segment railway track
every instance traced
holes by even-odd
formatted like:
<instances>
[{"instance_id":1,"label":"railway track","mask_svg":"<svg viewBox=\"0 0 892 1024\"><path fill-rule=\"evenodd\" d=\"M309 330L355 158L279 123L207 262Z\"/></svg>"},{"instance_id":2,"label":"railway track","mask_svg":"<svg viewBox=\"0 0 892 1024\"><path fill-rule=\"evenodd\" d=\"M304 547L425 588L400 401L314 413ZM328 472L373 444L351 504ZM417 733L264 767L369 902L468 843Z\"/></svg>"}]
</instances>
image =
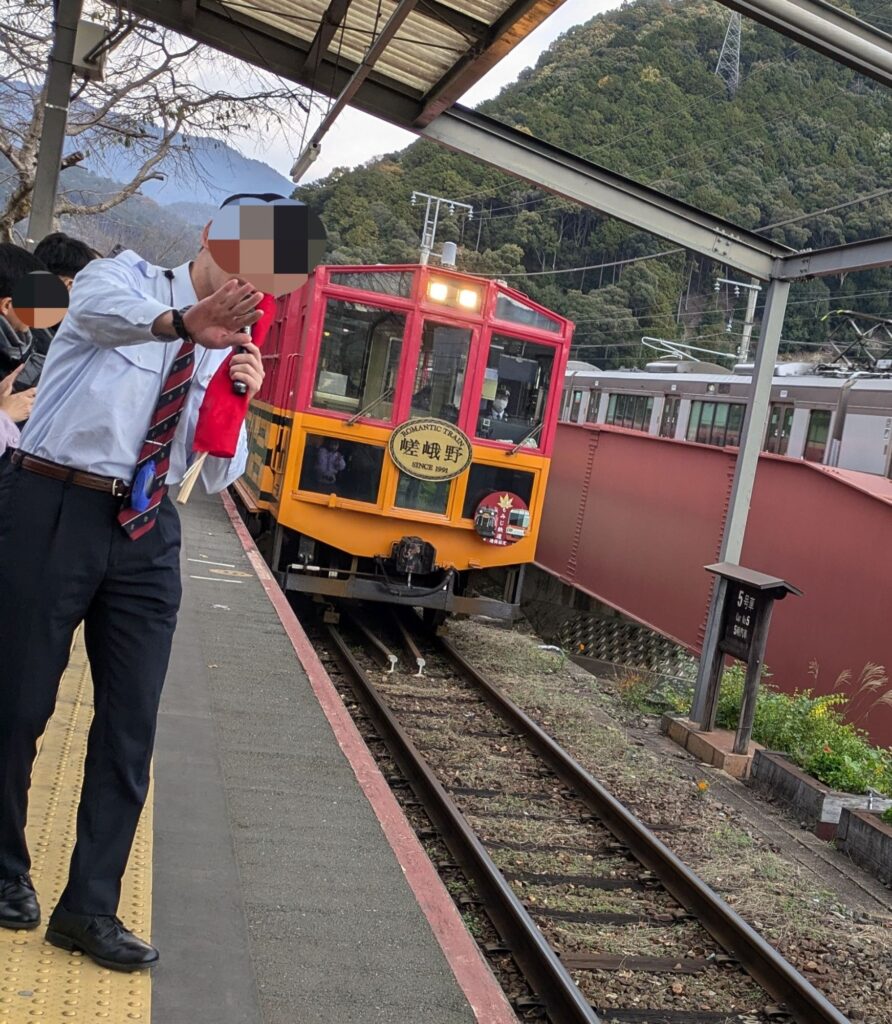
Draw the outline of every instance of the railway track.
<instances>
[{"instance_id":1,"label":"railway track","mask_svg":"<svg viewBox=\"0 0 892 1024\"><path fill-rule=\"evenodd\" d=\"M323 640L341 673L335 682L348 687L426 812L501 938L489 954L511 954L533 994L515 998L515 1007L522 1016L546 1016L554 1024L758 1024L769 1021L795 1021L799 1024L847 1024L847 1018L666 847L664 843L444 639L424 634L416 617L349 611L338 626L312 627L317 643Z\"/></svg>"}]
</instances>

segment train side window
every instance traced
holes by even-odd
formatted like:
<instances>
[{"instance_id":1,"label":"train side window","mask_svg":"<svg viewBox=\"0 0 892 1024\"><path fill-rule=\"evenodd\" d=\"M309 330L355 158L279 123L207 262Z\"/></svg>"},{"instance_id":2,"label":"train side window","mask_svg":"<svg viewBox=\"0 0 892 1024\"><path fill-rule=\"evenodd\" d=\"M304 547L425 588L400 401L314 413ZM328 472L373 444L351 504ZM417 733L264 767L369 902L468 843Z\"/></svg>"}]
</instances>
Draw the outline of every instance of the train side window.
<instances>
[{"instance_id":1,"label":"train side window","mask_svg":"<svg viewBox=\"0 0 892 1024\"><path fill-rule=\"evenodd\" d=\"M600 403L600 392L595 390L589 391L589 401L586 416L586 421L590 423L597 422Z\"/></svg>"},{"instance_id":2,"label":"train side window","mask_svg":"<svg viewBox=\"0 0 892 1024\"><path fill-rule=\"evenodd\" d=\"M363 502L373 503L377 501L385 449L373 445L315 434L308 434L302 462L298 486L300 490L329 495L334 494L342 498Z\"/></svg>"},{"instance_id":3,"label":"train side window","mask_svg":"<svg viewBox=\"0 0 892 1024\"><path fill-rule=\"evenodd\" d=\"M730 403L726 436L724 444L727 446L739 446L745 407L742 403Z\"/></svg>"},{"instance_id":4,"label":"train side window","mask_svg":"<svg viewBox=\"0 0 892 1024\"><path fill-rule=\"evenodd\" d=\"M314 407L333 411L366 415L373 419L388 420L392 418L393 400L406 322L405 316L392 311L362 304L328 299L312 401Z\"/></svg>"},{"instance_id":5,"label":"train side window","mask_svg":"<svg viewBox=\"0 0 892 1024\"><path fill-rule=\"evenodd\" d=\"M611 394L609 398L606 423L636 430L648 430L653 405L653 396L639 395Z\"/></svg>"},{"instance_id":6,"label":"train side window","mask_svg":"<svg viewBox=\"0 0 892 1024\"><path fill-rule=\"evenodd\" d=\"M539 432L547 404L556 349L552 346L515 339L504 335L492 334L477 421L477 437L512 444L524 442L526 447L539 448Z\"/></svg>"},{"instance_id":7,"label":"train side window","mask_svg":"<svg viewBox=\"0 0 892 1024\"><path fill-rule=\"evenodd\" d=\"M436 481L420 480L400 472L394 505L397 507L410 510L440 514L446 514L449 497L451 482L447 481Z\"/></svg>"},{"instance_id":8,"label":"train side window","mask_svg":"<svg viewBox=\"0 0 892 1024\"><path fill-rule=\"evenodd\" d=\"M659 432L660 436L665 437L673 438L676 431L680 402L679 397L666 397L664 403Z\"/></svg>"},{"instance_id":9,"label":"train side window","mask_svg":"<svg viewBox=\"0 0 892 1024\"><path fill-rule=\"evenodd\" d=\"M479 503L489 494L495 491L503 491L517 494L528 505L530 504L534 479L534 474L530 472L474 463L469 472L466 493L462 513L463 518L472 519Z\"/></svg>"},{"instance_id":10,"label":"train side window","mask_svg":"<svg viewBox=\"0 0 892 1024\"><path fill-rule=\"evenodd\" d=\"M426 321L423 326L421 343L411 401L411 416L431 416L456 423L460 409L472 332L470 328L462 328Z\"/></svg>"},{"instance_id":11,"label":"train side window","mask_svg":"<svg viewBox=\"0 0 892 1024\"><path fill-rule=\"evenodd\" d=\"M574 390L573 389L569 415L569 419L573 422L578 422L580 410L583 394L583 390Z\"/></svg>"},{"instance_id":12,"label":"train side window","mask_svg":"<svg viewBox=\"0 0 892 1024\"><path fill-rule=\"evenodd\" d=\"M823 462L829 434L831 415L830 410L811 410L803 458L808 461Z\"/></svg>"}]
</instances>

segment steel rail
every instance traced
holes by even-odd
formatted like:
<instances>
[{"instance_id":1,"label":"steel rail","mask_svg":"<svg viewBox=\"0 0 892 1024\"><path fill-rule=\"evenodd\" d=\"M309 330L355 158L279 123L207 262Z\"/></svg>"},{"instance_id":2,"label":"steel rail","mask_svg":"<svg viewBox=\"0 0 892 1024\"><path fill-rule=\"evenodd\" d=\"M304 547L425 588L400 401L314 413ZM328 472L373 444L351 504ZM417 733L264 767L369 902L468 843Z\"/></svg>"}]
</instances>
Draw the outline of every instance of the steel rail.
<instances>
[{"instance_id":1,"label":"steel rail","mask_svg":"<svg viewBox=\"0 0 892 1024\"><path fill-rule=\"evenodd\" d=\"M479 687L488 702L520 734L641 864L650 870L681 906L690 911L717 942L769 993L801 1024L851 1024L848 1020L783 957L577 762L514 703L470 664L446 638L436 637L434 642L452 663Z\"/></svg>"},{"instance_id":2,"label":"steel rail","mask_svg":"<svg viewBox=\"0 0 892 1024\"><path fill-rule=\"evenodd\" d=\"M440 833L456 862L473 881L486 904L486 911L536 995L542 1002L554 1024L600 1024L600 1019L585 998L469 825L378 693L337 629L328 624L328 634L347 673L352 689Z\"/></svg>"}]
</instances>

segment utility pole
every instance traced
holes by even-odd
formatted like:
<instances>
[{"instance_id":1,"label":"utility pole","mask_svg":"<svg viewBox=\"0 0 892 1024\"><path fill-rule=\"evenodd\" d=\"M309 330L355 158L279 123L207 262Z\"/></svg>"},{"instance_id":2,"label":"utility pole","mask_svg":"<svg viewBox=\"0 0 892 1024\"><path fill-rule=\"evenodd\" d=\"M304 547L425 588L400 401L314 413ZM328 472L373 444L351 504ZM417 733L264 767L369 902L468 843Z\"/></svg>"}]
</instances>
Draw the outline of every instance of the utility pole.
<instances>
[{"instance_id":1,"label":"utility pole","mask_svg":"<svg viewBox=\"0 0 892 1024\"><path fill-rule=\"evenodd\" d=\"M752 332L754 324L756 307L761 286L755 278L749 283L720 278L715 281L715 292L719 291L722 284L733 286L735 297L739 297L740 289L744 287L748 292L748 296L741 342L738 354L741 363L745 363L748 359ZM729 317L727 329L730 334L732 321Z\"/></svg>"},{"instance_id":2,"label":"utility pole","mask_svg":"<svg viewBox=\"0 0 892 1024\"><path fill-rule=\"evenodd\" d=\"M52 231L54 210L66 131L72 81L77 29L83 6L83 0L57 0L54 24L54 40L49 62L42 134L31 202L26 241L32 246Z\"/></svg>"},{"instance_id":3,"label":"utility pole","mask_svg":"<svg viewBox=\"0 0 892 1024\"><path fill-rule=\"evenodd\" d=\"M716 68L715 74L724 80L730 97L734 97L739 86L740 72L739 74L741 34L741 15L735 11L731 16L725 36L722 48Z\"/></svg>"},{"instance_id":4,"label":"utility pole","mask_svg":"<svg viewBox=\"0 0 892 1024\"><path fill-rule=\"evenodd\" d=\"M439 219L441 206L446 205L450 216L454 215L456 208L468 210L468 219L473 220L473 207L466 203L438 196L434 196L419 192L412 192L411 203L415 207L419 198L426 200L425 222L422 234L420 260L421 265L427 265L433 250Z\"/></svg>"}]
</instances>

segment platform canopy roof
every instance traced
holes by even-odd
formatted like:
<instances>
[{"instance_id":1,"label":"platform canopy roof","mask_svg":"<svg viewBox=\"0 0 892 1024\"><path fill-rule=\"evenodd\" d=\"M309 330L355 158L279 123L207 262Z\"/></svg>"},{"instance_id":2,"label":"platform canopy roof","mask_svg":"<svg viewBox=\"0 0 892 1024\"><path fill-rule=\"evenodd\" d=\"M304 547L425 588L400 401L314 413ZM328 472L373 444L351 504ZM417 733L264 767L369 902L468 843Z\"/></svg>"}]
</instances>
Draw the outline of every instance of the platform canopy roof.
<instances>
[{"instance_id":1,"label":"platform canopy roof","mask_svg":"<svg viewBox=\"0 0 892 1024\"><path fill-rule=\"evenodd\" d=\"M841 273L892 264L892 237L798 254L767 239L457 104L458 99L505 55L565 2L561 0L106 0L116 6L286 78L507 171L552 192L642 228L756 278L790 280ZM892 36L822 0L720 0L727 8L738 11L888 86L892 86Z\"/></svg>"},{"instance_id":2,"label":"platform canopy roof","mask_svg":"<svg viewBox=\"0 0 892 1024\"><path fill-rule=\"evenodd\" d=\"M371 43L393 17L399 25L378 56L366 86L356 98L355 105L400 123L423 125L452 104L566 0L131 0L124 5L135 14L163 24L322 92L338 93L349 77L360 67Z\"/></svg>"}]
</instances>

